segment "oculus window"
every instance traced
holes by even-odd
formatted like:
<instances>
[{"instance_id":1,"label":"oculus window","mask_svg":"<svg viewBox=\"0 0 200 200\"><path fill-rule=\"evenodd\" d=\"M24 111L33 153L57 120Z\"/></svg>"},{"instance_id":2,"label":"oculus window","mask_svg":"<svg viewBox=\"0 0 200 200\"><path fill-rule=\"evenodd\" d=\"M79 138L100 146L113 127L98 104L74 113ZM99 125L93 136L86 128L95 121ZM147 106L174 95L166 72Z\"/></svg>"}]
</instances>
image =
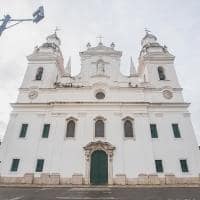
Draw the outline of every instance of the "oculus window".
<instances>
[{"instance_id":1,"label":"oculus window","mask_svg":"<svg viewBox=\"0 0 200 200\"><path fill-rule=\"evenodd\" d=\"M104 99L105 98L105 94L102 92L97 92L96 94L96 98L99 99Z\"/></svg>"}]
</instances>

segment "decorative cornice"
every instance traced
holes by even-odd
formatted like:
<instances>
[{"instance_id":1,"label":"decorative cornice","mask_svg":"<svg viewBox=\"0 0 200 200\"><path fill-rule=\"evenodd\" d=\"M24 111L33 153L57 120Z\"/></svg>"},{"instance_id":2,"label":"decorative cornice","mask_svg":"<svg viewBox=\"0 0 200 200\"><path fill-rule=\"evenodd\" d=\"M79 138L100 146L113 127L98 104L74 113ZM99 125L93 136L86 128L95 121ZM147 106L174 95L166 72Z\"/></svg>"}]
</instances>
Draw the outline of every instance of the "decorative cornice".
<instances>
[{"instance_id":1,"label":"decorative cornice","mask_svg":"<svg viewBox=\"0 0 200 200\"><path fill-rule=\"evenodd\" d=\"M59 83L62 85L56 87L48 88L38 88L38 90L47 90L45 91L49 90L53 90L66 89L64 88L71 89L79 89L77 88L86 89L90 89L98 84L98 81L97 83L93 83L93 85L83 85L79 84L81 85L71 83L67 84L63 84ZM127 89L127 88L139 90L145 90L158 91L162 91L164 87L159 88L151 87L146 87L138 85L136 86L138 87L123 86L116 85L118 86L116 86L112 85L114 86L109 86L109 85L104 83L104 85L105 85L111 89L119 89L117 88L123 89ZM170 90L177 91L181 91L184 89L182 88L175 88L169 87L172 89ZM19 88L19 90L24 91L28 91L31 89L29 88ZM127 83L128 85L128 82Z\"/></svg>"},{"instance_id":2,"label":"decorative cornice","mask_svg":"<svg viewBox=\"0 0 200 200\"><path fill-rule=\"evenodd\" d=\"M99 55L107 55L116 57L120 57L122 56L122 52L121 51L117 51L110 47L107 47L103 45L98 45L98 46L90 48L85 51L80 52L79 55L82 57L92 56Z\"/></svg>"},{"instance_id":3,"label":"decorative cornice","mask_svg":"<svg viewBox=\"0 0 200 200\"><path fill-rule=\"evenodd\" d=\"M154 102L156 103L150 102L130 102L112 101L100 101L102 102L96 101L70 101L72 102L66 101L51 101L53 102L41 103L11 103L11 105L13 108L18 107L22 107L26 106L31 107L45 107L51 106L70 105L90 105L88 106L97 105L116 105L121 106L125 105L128 106L132 106L136 105L139 106L157 107L188 107L190 104L191 103L179 102L170 103L166 102Z\"/></svg>"}]
</instances>

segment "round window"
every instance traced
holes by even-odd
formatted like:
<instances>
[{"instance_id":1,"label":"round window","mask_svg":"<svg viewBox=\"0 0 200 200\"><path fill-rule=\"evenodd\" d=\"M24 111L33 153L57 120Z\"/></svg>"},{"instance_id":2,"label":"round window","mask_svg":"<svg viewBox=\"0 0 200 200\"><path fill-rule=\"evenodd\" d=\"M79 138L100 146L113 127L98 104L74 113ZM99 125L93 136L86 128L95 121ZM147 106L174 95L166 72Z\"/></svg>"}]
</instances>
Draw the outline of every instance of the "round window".
<instances>
[{"instance_id":1,"label":"round window","mask_svg":"<svg viewBox=\"0 0 200 200\"><path fill-rule=\"evenodd\" d=\"M164 90L163 92L163 96L167 99L171 99L173 97L173 93L172 92L168 90Z\"/></svg>"},{"instance_id":2,"label":"round window","mask_svg":"<svg viewBox=\"0 0 200 200\"><path fill-rule=\"evenodd\" d=\"M105 94L102 92L97 92L96 94L96 98L99 99L104 99L105 98Z\"/></svg>"}]
</instances>

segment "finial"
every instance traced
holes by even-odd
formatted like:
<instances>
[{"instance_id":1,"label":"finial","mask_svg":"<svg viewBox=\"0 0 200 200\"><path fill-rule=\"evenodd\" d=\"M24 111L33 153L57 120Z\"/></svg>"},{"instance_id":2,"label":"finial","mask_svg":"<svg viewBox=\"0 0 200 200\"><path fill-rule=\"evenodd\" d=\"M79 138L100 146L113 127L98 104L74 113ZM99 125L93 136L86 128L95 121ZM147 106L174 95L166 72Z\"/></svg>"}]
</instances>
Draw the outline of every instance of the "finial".
<instances>
[{"instance_id":1,"label":"finial","mask_svg":"<svg viewBox=\"0 0 200 200\"><path fill-rule=\"evenodd\" d=\"M65 76L71 76L71 56L70 56L67 63L65 70Z\"/></svg>"},{"instance_id":2,"label":"finial","mask_svg":"<svg viewBox=\"0 0 200 200\"><path fill-rule=\"evenodd\" d=\"M34 47L34 53L38 52L39 50L39 49L38 45Z\"/></svg>"},{"instance_id":3,"label":"finial","mask_svg":"<svg viewBox=\"0 0 200 200\"><path fill-rule=\"evenodd\" d=\"M86 48L90 48L91 46L90 42L88 42L86 46L88 47Z\"/></svg>"},{"instance_id":4,"label":"finial","mask_svg":"<svg viewBox=\"0 0 200 200\"><path fill-rule=\"evenodd\" d=\"M130 76L134 76L136 74L136 70L132 59L132 57L131 55L130 62Z\"/></svg>"},{"instance_id":5,"label":"finial","mask_svg":"<svg viewBox=\"0 0 200 200\"><path fill-rule=\"evenodd\" d=\"M148 34L152 32L146 28L144 29L147 35Z\"/></svg>"},{"instance_id":6,"label":"finial","mask_svg":"<svg viewBox=\"0 0 200 200\"><path fill-rule=\"evenodd\" d=\"M100 35L101 36L96 37L99 38L99 45L102 45L102 38L104 38Z\"/></svg>"},{"instance_id":7,"label":"finial","mask_svg":"<svg viewBox=\"0 0 200 200\"><path fill-rule=\"evenodd\" d=\"M53 34L51 34L48 36L47 36L46 40L47 38L47 43L53 43L57 45L58 46L62 45L61 44L61 42L59 38L56 33L57 33L58 30L61 30L57 28L59 27L56 27Z\"/></svg>"},{"instance_id":8,"label":"finial","mask_svg":"<svg viewBox=\"0 0 200 200\"><path fill-rule=\"evenodd\" d=\"M166 53L167 51L167 46L165 45L164 44L163 48Z\"/></svg>"},{"instance_id":9,"label":"finial","mask_svg":"<svg viewBox=\"0 0 200 200\"><path fill-rule=\"evenodd\" d=\"M60 29L56 26L55 30L54 31L55 34L57 34L57 30L58 31L62 30Z\"/></svg>"},{"instance_id":10,"label":"finial","mask_svg":"<svg viewBox=\"0 0 200 200\"><path fill-rule=\"evenodd\" d=\"M113 41L110 46L112 48L116 47L115 46L115 43Z\"/></svg>"}]
</instances>

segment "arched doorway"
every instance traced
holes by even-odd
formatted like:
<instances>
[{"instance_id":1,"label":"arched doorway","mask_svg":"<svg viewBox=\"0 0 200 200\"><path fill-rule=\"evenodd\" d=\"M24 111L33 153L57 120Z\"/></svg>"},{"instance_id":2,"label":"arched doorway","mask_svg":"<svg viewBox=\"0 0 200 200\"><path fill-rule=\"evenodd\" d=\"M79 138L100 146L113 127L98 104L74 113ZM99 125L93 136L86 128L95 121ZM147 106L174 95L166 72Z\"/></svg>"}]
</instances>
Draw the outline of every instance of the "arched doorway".
<instances>
[{"instance_id":1,"label":"arched doorway","mask_svg":"<svg viewBox=\"0 0 200 200\"><path fill-rule=\"evenodd\" d=\"M87 144L87 145L83 147L85 151L85 170L86 168L85 175L85 183L88 184L92 184L91 175L92 159L92 157L96 155L94 154L97 154L97 158L99 154L94 152L103 152L104 156L106 156L107 162L107 182L103 184L109 183L107 184L112 185L113 183L113 158L115 147L111 144L107 142L99 141L94 141L96 142L91 142ZM91 155L93 154L93 156ZM95 184L94 182L93 184ZM95 170L95 167L94 168Z\"/></svg>"},{"instance_id":2,"label":"arched doorway","mask_svg":"<svg viewBox=\"0 0 200 200\"><path fill-rule=\"evenodd\" d=\"M101 150L97 150L93 152L91 156L90 176L90 183L93 184L98 185L103 184L107 184L108 182L108 157L105 151Z\"/></svg>"}]
</instances>

